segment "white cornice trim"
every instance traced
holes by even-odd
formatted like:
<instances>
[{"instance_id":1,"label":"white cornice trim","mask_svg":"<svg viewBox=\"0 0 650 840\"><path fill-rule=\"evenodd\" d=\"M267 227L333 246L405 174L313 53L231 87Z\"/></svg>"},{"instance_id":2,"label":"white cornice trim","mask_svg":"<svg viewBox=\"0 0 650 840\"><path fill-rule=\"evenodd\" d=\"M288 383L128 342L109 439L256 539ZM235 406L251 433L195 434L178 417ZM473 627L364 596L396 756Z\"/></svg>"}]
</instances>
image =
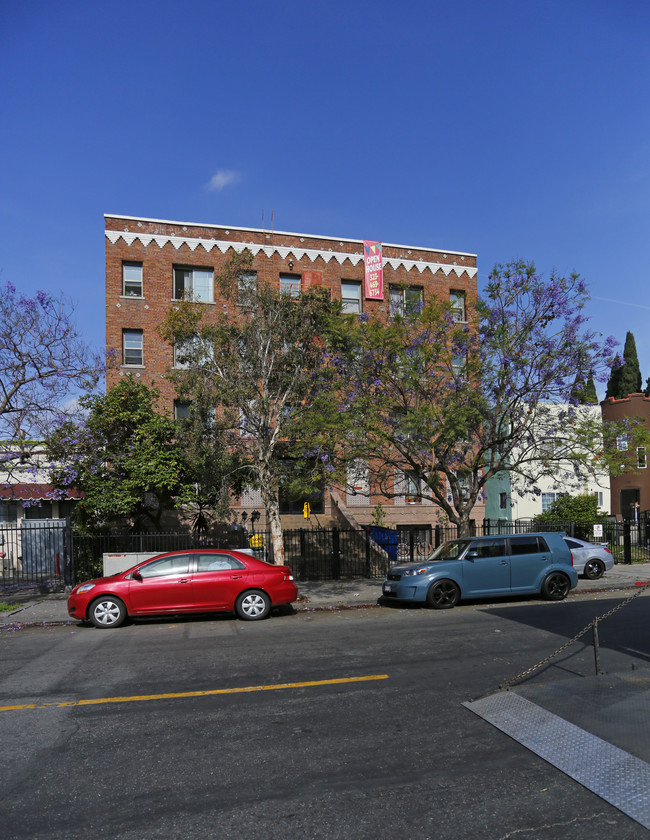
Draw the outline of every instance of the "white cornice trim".
<instances>
[{"instance_id":1,"label":"white cornice trim","mask_svg":"<svg viewBox=\"0 0 650 840\"><path fill-rule=\"evenodd\" d=\"M273 230L266 228L250 228L237 225L230 226L226 225L217 225L204 223L186 222L111 214L104 214L105 219L114 219L132 222L141 222L149 224L167 224L182 227L204 228L215 230L238 231L269 235L293 236L359 244L363 244L363 240L323 235L319 235ZM420 246L411 246L382 242L384 246L398 249L435 251L448 255L477 258L477 254L468 252L461 252L440 248L424 248Z\"/></svg>"},{"instance_id":2,"label":"white cornice trim","mask_svg":"<svg viewBox=\"0 0 650 840\"><path fill-rule=\"evenodd\" d=\"M137 239L145 248L154 242L161 249L170 243L177 251L184 244L192 251L201 246L207 254L216 248L223 254L232 249L238 253L248 249L255 256L261 252L270 259L276 253L285 261L290 253L297 262L307 257L313 263L320 257L326 264L335 259L342 266L347 260L354 266L363 261L363 254L352 254L291 246L265 245L254 243L239 242L134 232L106 230L105 235L113 245L121 238L130 247ZM460 277L465 273L471 278L476 277L477 267L453 265L400 258L383 258L383 265L390 265L394 270L401 266L407 271L417 269L422 274L427 268L433 274L441 270L447 276L453 273Z\"/></svg>"}]
</instances>

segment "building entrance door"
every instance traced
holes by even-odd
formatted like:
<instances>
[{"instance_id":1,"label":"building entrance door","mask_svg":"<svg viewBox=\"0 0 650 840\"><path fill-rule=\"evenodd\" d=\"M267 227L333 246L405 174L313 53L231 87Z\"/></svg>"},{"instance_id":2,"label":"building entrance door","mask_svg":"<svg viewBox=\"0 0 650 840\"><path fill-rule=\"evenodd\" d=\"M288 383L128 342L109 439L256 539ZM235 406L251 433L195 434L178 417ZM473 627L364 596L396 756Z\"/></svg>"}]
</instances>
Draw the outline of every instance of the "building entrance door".
<instances>
[{"instance_id":1,"label":"building entrance door","mask_svg":"<svg viewBox=\"0 0 650 840\"><path fill-rule=\"evenodd\" d=\"M638 521L640 491L637 487L636 489L626 489L620 491L620 508L623 519L638 523Z\"/></svg>"}]
</instances>

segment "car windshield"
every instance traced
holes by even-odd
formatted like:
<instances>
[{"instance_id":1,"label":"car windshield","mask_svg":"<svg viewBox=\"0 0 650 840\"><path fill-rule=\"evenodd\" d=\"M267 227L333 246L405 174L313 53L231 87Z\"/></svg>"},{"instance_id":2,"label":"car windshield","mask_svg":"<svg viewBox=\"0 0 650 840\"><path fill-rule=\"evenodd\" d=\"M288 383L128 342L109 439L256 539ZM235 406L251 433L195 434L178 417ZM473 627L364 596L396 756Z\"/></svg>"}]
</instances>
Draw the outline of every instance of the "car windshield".
<instances>
[{"instance_id":1,"label":"car windshield","mask_svg":"<svg viewBox=\"0 0 650 840\"><path fill-rule=\"evenodd\" d=\"M462 539L442 543L434 552L430 559L431 560L446 560L458 558L468 545L471 540L463 539Z\"/></svg>"}]
</instances>

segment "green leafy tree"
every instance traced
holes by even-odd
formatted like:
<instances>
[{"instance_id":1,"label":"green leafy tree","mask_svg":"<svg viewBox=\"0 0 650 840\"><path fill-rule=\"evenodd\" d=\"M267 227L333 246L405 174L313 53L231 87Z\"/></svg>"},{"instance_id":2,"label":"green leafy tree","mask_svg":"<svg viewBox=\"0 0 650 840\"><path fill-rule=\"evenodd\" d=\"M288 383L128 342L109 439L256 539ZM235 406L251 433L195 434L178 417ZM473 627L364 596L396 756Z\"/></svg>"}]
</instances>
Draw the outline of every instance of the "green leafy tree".
<instances>
[{"instance_id":1,"label":"green leafy tree","mask_svg":"<svg viewBox=\"0 0 650 840\"><path fill-rule=\"evenodd\" d=\"M279 501L281 490L299 486L306 490L311 481L316 481L321 470L318 462L292 459L294 443L300 438L302 419L311 409L311 398L316 382L316 375L323 365L323 348L332 318L340 313L340 303L331 300L328 291L318 288L305 291L296 297L276 291L266 282L251 273L252 254L245 252L233 257L216 280L227 305L211 323L205 319L205 308L187 299L174 306L159 329L164 339L175 345L177 361L183 366L172 371L170 376L179 393L205 406L216 406L214 422L228 449L239 462L238 484L260 489L271 535L274 562L282 565L284 557ZM302 467L308 462L314 466L311 474Z\"/></svg>"},{"instance_id":2,"label":"green leafy tree","mask_svg":"<svg viewBox=\"0 0 650 840\"><path fill-rule=\"evenodd\" d=\"M174 499L193 479L175 441L177 430L173 420L160 409L157 390L128 375L103 396L83 396L79 402L86 416L77 423L67 422L48 438L47 445L50 456L55 464L51 476L53 484L62 490L74 487L84 494L75 511L78 526L90 532L131 522L136 529L148 526L158 529L163 511L174 506Z\"/></svg>"},{"instance_id":3,"label":"green leafy tree","mask_svg":"<svg viewBox=\"0 0 650 840\"><path fill-rule=\"evenodd\" d=\"M236 454L228 449L223 435L215 421L214 408L197 399L191 404L188 417L176 422L176 442L186 480L176 495L176 505L193 513L192 530L198 533L206 533L214 521L226 521L229 513L230 489L240 489L241 473Z\"/></svg>"},{"instance_id":4,"label":"green leafy tree","mask_svg":"<svg viewBox=\"0 0 650 840\"><path fill-rule=\"evenodd\" d=\"M623 353L623 363L613 369L607 385L606 397L612 397L616 399L626 398L630 393L642 393L642 378L640 370L634 335L628 331L626 337Z\"/></svg>"},{"instance_id":5,"label":"green leafy tree","mask_svg":"<svg viewBox=\"0 0 650 840\"><path fill-rule=\"evenodd\" d=\"M598 501L595 494L582 494L578 495L562 494L556 498L547 511L535 517L535 523L540 524L559 522L572 522L584 524L605 523L608 519L608 515L598 509Z\"/></svg>"},{"instance_id":6,"label":"green leafy tree","mask_svg":"<svg viewBox=\"0 0 650 840\"><path fill-rule=\"evenodd\" d=\"M519 477L526 490L534 491L541 476L555 475L559 463L573 462L576 467L575 484L581 486L581 472L592 469L593 450L602 439L600 420L570 399L577 375L584 382L601 373L611 355L611 340L604 347L586 327L582 309L588 296L584 282L577 276L540 278L532 264L520 262L494 268L484 298L475 308L468 302L469 323L459 323L451 306L431 299L419 312L396 314L384 321L365 317L342 319L336 352L330 363L331 391L317 397L321 448L332 451L339 481L344 482L348 465L359 459L369 463L377 491L389 498L404 494L404 480L422 497L434 502L463 535L470 533L470 516L488 479L503 470ZM315 425L310 439L318 440L319 430Z\"/></svg>"}]
</instances>

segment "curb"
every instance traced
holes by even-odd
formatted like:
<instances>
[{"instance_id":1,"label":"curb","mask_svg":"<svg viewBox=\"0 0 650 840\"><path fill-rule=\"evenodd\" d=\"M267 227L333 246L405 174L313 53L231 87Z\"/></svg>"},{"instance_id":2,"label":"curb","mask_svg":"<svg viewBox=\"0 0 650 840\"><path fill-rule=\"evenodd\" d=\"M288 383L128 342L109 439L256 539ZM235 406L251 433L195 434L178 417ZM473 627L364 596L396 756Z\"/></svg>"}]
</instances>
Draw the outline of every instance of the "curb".
<instances>
[{"instance_id":1,"label":"curb","mask_svg":"<svg viewBox=\"0 0 650 840\"><path fill-rule=\"evenodd\" d=\"M335 602L331 604L310 604L308 597L303 595L299 602L294 602L293 609L295 613L303 613L349 611L374 608L381 608L386 605L381 603L381 593L380 593L375 601L345 602ZM26 620L22 621L16 616L34 606L34 602L23 605L13 612L8 613L11 617L10 621L0 622L0 632L25 627L79 626L79 619ZM641 586L647 586L650 581L640 581L580 590L572 590L567 597L567 599L581 598L585 596L633 590Z\"/></svg>"}]
</instances>

